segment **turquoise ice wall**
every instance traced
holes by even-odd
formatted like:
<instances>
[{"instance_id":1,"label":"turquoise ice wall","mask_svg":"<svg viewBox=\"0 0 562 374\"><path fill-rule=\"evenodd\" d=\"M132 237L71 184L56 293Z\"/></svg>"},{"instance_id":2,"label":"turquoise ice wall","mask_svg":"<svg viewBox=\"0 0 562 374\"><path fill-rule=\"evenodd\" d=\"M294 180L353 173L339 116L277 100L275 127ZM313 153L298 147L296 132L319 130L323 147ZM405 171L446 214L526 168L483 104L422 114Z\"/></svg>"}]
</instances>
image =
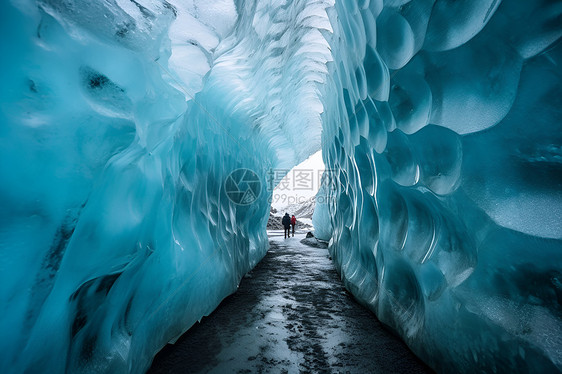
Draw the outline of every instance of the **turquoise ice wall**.
<instances>
[{"instance_id":1,"label":"turquoise ice wall","mask_svg":"<svg viewBox=\"0 0 562 374\"><path fill-rule=\"evenodd\" d=\"M269 210L270 170L290 168L321 148L333 184L324 188L325 202L313 219L330 243L330 253L347 287L431 366L441 372L561 370L562 171L560 1L336 1L96 1L14 0L1 2L0 87L0 321L0 372L144 372L156 352L217 306L267 251L266 221Z\"/></svg>"},{"instance_id":2,"label":"turquoise ice wall","mask_svg":"<svg viewBox=\"0 0 562 374\"><path fill-rule=\"evenodd\" d=\"M562 271L562 154L561 67L562 58L560 2L475 1L339 1L329 15L334 31L329 41L335 62L329 63L332 95L326 95L322 153L328 169L334 170L337 184L324 190L328 203L315 213L314 221L332 230L330 252L348 288L386 324L399 333L412 350L439 372L562 371L561 275Z\"/></svg>"}]
</instances>

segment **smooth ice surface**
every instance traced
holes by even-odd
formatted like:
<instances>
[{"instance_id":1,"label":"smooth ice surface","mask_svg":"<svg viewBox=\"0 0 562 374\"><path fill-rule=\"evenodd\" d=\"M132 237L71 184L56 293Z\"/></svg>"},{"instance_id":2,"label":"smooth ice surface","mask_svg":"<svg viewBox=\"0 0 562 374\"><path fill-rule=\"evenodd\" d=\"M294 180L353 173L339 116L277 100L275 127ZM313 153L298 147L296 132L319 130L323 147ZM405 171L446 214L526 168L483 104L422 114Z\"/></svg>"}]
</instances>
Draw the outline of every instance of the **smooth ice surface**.
<instances>
[{"instance_id":1,"label":"smooth ice surface","mask_svg":"<svg viewBox=\"0 0 562 374\"><path fill-rule=\"evenodd\" d=\"M0 3L0 247L0 372L143 372L159 348L173 340L235 290L240 278L262 258L267 248L265 229L269 208L269 171L292 168L322 147L325 166L335 174L319 193L325 199L312 218L319 234L330 241L331 255L348 289L400 335L417 355L440 372L509 371L562 371L562 285L562 86L561 1L540 1L329 1L307 0L283 1L153 1L13 0ZM235 202L229 175L240 167L252 170L260 181L259 188ZM256 186L250 177L240 187Z\"/></svg>"}]
</instances>

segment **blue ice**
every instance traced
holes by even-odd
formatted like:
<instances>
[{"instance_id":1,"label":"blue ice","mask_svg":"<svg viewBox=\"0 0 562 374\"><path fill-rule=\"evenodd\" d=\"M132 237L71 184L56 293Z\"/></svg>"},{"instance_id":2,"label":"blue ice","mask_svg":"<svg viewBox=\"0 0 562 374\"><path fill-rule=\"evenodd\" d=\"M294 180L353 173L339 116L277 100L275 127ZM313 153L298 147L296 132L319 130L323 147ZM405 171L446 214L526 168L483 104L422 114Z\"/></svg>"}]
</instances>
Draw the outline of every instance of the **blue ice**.
<instances>
[{"instance_id":1,"label":"blue ice","mask_svg":"<svg viewBox=\"0 0 562 374\"><path fill-rule=\"evenodd\" d=\"M562 371L562 86L561 1L335 1L331 0L163 1L10 0L0 3L0 262L0 372L144 372L157 352L217 306L265 254L269 245L265 229L269 211L268 170L288 170L321 148L330 179L321 189L313 221L318 236L330 241L329 252L347 288L384 323L397 332L417 355L439 372Z\"/></svg>"}]
</instances>

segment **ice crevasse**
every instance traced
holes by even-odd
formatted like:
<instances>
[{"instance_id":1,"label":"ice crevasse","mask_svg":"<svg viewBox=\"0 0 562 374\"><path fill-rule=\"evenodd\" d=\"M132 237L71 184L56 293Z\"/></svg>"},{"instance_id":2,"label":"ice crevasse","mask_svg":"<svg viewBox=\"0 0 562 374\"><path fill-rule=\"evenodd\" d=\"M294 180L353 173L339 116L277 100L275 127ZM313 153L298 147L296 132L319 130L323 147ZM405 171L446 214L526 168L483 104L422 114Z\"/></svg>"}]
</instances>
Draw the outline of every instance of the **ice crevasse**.
<instances>
[{"instance_id":1,"label":"ice crevasse","mask_svg":"<svg viewBox=\"0 0 562 374\"><path fill-rule=\"evenodd\" d=\"M417 355L439 372L562 371L562 43L562 2L501 0L281 1L14 0L1 2L0 87L0 372L144 372L160 347L175 339L219 304L267 251L266 221L268 216L272 169L289 169L321 148L330 175L313 219L317 233L330 241L330 254L348 289L401 337ZM233 196L232 183L252 196Z\"/></svg>"}]
</instances>

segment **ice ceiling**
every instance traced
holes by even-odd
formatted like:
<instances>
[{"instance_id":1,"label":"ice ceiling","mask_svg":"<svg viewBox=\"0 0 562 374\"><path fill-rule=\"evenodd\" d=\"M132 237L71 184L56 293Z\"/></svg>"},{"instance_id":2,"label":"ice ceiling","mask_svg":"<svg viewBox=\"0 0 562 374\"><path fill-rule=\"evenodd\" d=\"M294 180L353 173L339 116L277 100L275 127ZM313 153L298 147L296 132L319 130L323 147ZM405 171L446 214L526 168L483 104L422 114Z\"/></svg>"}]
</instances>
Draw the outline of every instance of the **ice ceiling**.
<instances>
[{"instance_id":1,"label":"ice ceiling","mask_svg":"<svg viewBox=\"0 0 562 374\"><path fill-rule=\"evenodd\" d=\"M330 253L348 288L385 323L395 330L418 356L439 372L514 371L562 371L562 84L562 1L470 0L277 1L13 0L0 3L0 124L0 331L0 372L144 372L157 351L215 308L267 251L268 171L292 167L322 147L326 167L333 171L333 182L320 190L328 203L318 207L314 219L318 234L330 240ZM257 179L240 184L253 191L252 200L233 200L229 176L238 169L249 169Z\"/></svg>"}]
</instances>

